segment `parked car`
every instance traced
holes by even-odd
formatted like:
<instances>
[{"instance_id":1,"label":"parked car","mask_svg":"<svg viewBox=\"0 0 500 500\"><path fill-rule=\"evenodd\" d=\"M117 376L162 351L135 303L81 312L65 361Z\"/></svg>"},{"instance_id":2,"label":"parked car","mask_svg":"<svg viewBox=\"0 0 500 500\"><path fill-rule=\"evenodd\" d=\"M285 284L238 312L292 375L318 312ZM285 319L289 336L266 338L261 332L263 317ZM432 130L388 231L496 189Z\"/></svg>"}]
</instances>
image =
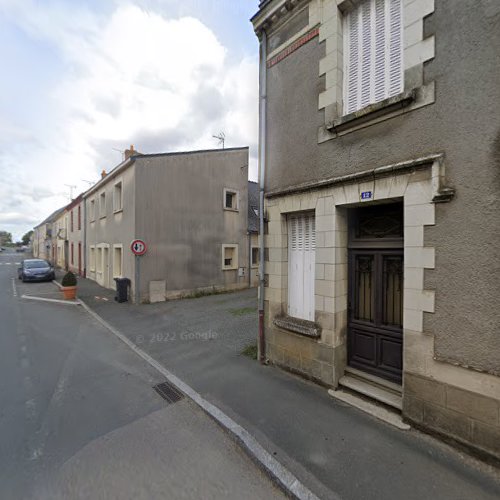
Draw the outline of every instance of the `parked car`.
<instances>
[{"instance_id":1,"label":"parked car","mask_svg":"<svg viewBox=\"0 0 500 500\"><path fill-rule=\"evenodd\" d=\"M25 251L26 250L22 247L17 247L16 250L17 253L24 253Z\"/></svg>"},{"instance_id":2,"label":"parked car","mask_svg":"<svg viewBox=\"0 0 500 500\"><path fill-rule=\"evenodd\" d=\"M54 269L48 261L40 259L26 259L21 262L21 267L18 268L18 278L24 282L31 281L50 281L55 279L55 274Z\"/></svg>"}]
</instances>

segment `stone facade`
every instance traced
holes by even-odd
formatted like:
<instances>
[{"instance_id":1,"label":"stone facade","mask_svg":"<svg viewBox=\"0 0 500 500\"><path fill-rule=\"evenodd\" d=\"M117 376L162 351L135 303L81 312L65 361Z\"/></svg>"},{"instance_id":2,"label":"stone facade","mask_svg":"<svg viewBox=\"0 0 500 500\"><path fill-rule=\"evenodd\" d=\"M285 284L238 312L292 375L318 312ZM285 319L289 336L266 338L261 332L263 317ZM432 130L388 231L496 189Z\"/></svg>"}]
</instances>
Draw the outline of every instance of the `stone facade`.
<instances>
[{"instance_id":1,"label":"stone facade","mask_svg":"<svg viewBox=\"0 0 500 500\"><path fill-rule=\"evenodd\" d=\"M223 150L196 151L180 153L134 154L112 170L83 195L86 208L86 228L87 276L106 288L115 289L114 277L124 277L131 280L131 298L146 302L155 302L217 291L244 289L250 284L249 263L250 239L248 232L247 192L248 188L248 148L228 148ZM136 260L130 248L131 241L138 238L144 240L148 247L146 254L140 258L140 280L136 280ZM224 268L224 249L227 245L236 249L231 268ZM235 208L225 207L227 191L233 192L238 200Z\"/></svg>"},{"instance_id":2,"label":"stone facade","mask_svg":"<svg viewBox=\"0 0 500 500\"><path fill-rule=\"evenodd\" d=\"M266 3L252 21L259 38L264 30L269 39L281 41L268 48L267 71L267 126L266 149L265 319L266 353L271 362L335 389L347 366L348 310L348 214L352 207L395 201L404 203L403 419L466 445L500 459L500 345L497 333L500 305L498 266L493 264L498 238L499 217L490 210L490 202L498 201L496 169L500 160L498 145L499 70L488 65L498 54L491 41L500 42L494 19L500 15L499 4L485 0L482 15L474 16L471 7L448 0L402 0L404 84L403 93L345 116L343 112L343 16L362 2L355 0L298 0L287 2L277 0ZM314 210L316 225L315 276L315 320L309 325L295 325L288 317L288 215ZM470 99L479 77L490 97L474 99L474 115L481 114L481 125L471 119ZM448 49L460 38L463 55ZM371 192L368 202L360 194Z\"/></svg>"}]
</instances>

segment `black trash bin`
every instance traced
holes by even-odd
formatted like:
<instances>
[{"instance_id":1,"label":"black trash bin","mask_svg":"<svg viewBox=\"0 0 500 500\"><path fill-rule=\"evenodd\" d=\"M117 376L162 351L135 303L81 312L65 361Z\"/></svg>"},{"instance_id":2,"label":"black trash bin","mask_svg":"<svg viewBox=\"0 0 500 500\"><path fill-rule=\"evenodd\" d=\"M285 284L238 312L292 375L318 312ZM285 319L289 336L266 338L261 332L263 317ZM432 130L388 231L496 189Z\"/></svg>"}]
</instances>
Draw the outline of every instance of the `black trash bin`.
<instances>
[{"instance_id":1,"label":"black trash bin","mask_svg":"<svg viewBox=\"0 0 500 500\"><path fill-rule=\"evenodd\" d=\"M116 293L115 300L119 303L128 302L128 294L129 288L131 284L131 280L127 278L114 278L116 285Z\"/></svg>"}]
</instances>

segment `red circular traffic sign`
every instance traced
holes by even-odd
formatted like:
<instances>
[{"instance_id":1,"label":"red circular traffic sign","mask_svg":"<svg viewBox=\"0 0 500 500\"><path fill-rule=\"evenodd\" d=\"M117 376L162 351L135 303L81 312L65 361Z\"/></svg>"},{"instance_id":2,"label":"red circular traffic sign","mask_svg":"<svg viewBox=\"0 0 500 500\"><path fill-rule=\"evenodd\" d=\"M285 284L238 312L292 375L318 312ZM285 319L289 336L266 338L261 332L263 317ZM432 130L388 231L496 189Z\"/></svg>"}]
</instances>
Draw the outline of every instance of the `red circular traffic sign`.
<instances>
[{"instance_id":1,"label":"red circular traffic sign","mask_svg":"<svg viewBox=\"0 0 500 500\"><path fill-rule=\"evenodd\" d=\"M133 241L132 242L130 247L132 252L137 256L141 256L145 254L147 250L147 246L145 242L143 240L137 239Z\"/></svg>"}]
</instances>

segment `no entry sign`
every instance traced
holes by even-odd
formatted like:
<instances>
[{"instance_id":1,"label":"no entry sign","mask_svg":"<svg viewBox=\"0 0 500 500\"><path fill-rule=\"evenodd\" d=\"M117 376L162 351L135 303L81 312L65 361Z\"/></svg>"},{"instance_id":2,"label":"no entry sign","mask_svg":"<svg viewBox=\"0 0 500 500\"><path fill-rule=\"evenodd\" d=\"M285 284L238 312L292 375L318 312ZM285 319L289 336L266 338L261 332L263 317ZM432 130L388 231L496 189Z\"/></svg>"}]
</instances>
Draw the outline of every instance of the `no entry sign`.
<instances>
[{"instance_id":1,"label":"no entry sign","mask_svg":"<svg viewBox=\"0 0 500 500\"><path fill-rule=\"evenodd\" d=\"M141 256L145 254L147 250L147 246L145 242L143 240L137 239L133 241L132 242L130 247L132 252L137 256Z\"/></svg>"}]
</instances>

